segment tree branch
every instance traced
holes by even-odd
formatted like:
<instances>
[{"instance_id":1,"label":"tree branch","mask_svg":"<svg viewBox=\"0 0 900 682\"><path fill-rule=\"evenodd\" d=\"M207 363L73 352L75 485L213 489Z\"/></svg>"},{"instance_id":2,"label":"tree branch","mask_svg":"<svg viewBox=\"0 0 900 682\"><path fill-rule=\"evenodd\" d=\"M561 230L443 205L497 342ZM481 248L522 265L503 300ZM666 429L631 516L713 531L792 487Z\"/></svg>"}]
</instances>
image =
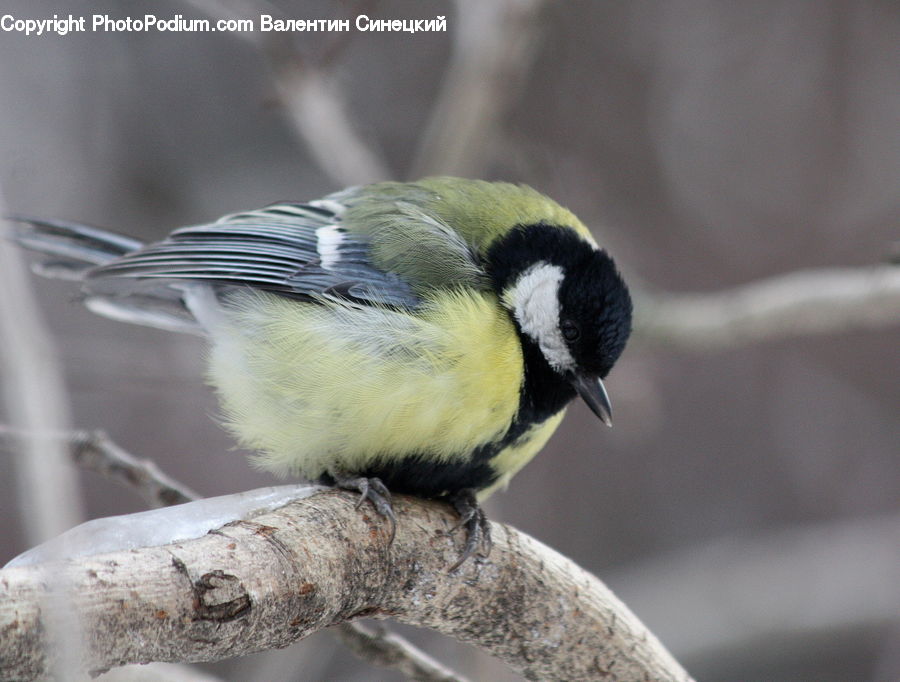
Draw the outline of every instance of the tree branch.
<instances>
[{"instance_id":1,"label":"tree branch","mask_svg":"<svg viewBox=\"0 0 900 682\"><path fill-rule=\"evenodd\" d=\"M425 653L403 638L385 630L379 632L360 623L342 623L334 629L341 641L358 657L373 664L397 669L409 678L418 682L468 682L465 678L434 661Z\"/></svg>"},{"instance_id":2,"label":"tree branch","mask_svg":"<svg viewBox=\"0 0 900 682\"><path fill-rule=\"evenodd\" d=\"M319 63L310 62L295 47L288 33L252 31L232 34L261 51L271 66L273 80L279 103L283 106L292 130L305 145L322 169L340 186L362 184L391 179L392 175L385 161L377 151L366 143L353 124L341 89L331 74L330 67L336 55L348 43L342 42L329 49ZM260 13L283 19L283 11L263 0L185 0L186 3L215 18L259 20Z\"/></svg>"},{"instance_id":3,"label":"tree branch","mask_svg":"<svg viewBox=\"0 0 900 682\"><path fill-rule=\"evenodd\" d=\"M71 460L81 468L96 473L133 489L151 506L160 507L178 504L198 499L200 495L166 475L152 460L139 459L119 446L102 430L47 433L31 433L0 424L0 446L14 447L38 438L50 439L67 451Z\"/></svg>"},{"instance_id":4,"label":"tree branch","mask_svg":"<svg viewBox=\"0 0 900 682\"><path fill-rule=\"evenodd\" d=\"M308 64L298 57L294 56L272 64L276 73L275 82L278 94L294 130L325 172L339 185L356 185L388 180L393 175L378 154L360 136L352 123L342 91L335 80L325 69Z\"/></svg>"},{"instance_id":5,"label":"tree branch","mask_svg":"<svg viewBox=\"0 0 900 682\"><path fill-rule=\"evenodd\" d=\"M132 488L153 507L164 507L201 499L200 495L166 475L153 461L135 457L110 439L103 430L51 434L43 436L60 442L68 451L73 461L81 467ZM345 623L336 632L355 655L372 664L395 668L417 680L428 682L448 682L452 680L464 680L400 636L386 631L376 632L359 623ZM0 424L0 445L17 446L35 436Z\"/></svg>"},{"instance_id":6,"label":"tree branch","mask_svg":"<svg viewBox=\"0 0 900 682\"><path fill-rule=\"evenodd\" d=\"M165 663L152 663L141 666L130 666L113 669L107 673L99 676L98 682L225 682L223 679L201 670L195 666Z\"/></svg>"},{"instance_id":7,"label":"tree branch","mask_svg":"<svg viewBox=\"0 0 900 682\"><path fill-rule=\"evenodd\" d=\"M64 382L53 340L42 319L27 271L17 250L6 236L5 225L0 224L0 363L0 398L12 423L25 430L34 431L65 428L69 422L68 404ZM76 471L57 442L43 438L34 438L14 452L17 499L21 519L30 542L36 543L54 536L81 520L83 513ZM57 639L57 657L47 674L59 678L81 656L79 632L72 625L67 605L54 602L40 605L44 612L43 628ZM4 200L0 194L0 216L6 213Z\"/></svg>"},{"instance_id":8,"label":"tree branch","mask_svg":"<svg viewBox=\"0 0 900 682\"><path fill-rule=\"evenodd\" d=\"M900 583L897 579L900 562L900 512L874 516L790 526L758 534L731 535L652 557L606 576L609 582L659 633L667 632L666 641L682 660L721 662L739 651L746 655L768 645L791 651L791 643L824 641L829 637L844 639L851 633L900 624Z\"/></svg>"},{"instance_id":9,"label":"tree branch","mask_svg":"<svg viewBox=\"0 0 900 682\"><path fill-rule=\"evenodd\" d=\"M61 429L69 425L68 403L54 342L41 317L27 269L17 248L7 236L6 225L0 224L0 310L0 371L3 401L12 424L26 430L36 432L48 429ZM76 471L57 442L33 437L20 449L15 451L17 486L23 521L30 542L37 543L56 535L82 519L83 515ZM0 215L7 213L0 195Z\"/></svg>"},{"instance_id":10,"label":"tree branch","mask_svg":"<svg viewBox=\"0 0 900 682\"><path fill-rule=\"evenodd\" d=\"M737 346L771 339L900 324L900 268L891 264L865 268L842 268L801 271L749 284L729 291L692 295L662 294L643 294L635 299L635 338L646 342L688 350Z\"/></svg>"},{"instance_id":11,"label":"tree branch","mask_svg":"<svg viewBox=\"0 0 900 682\"><path fill-rule=\"evenodd\" d=\"M599 580L537 541L506 526L493 525L495 544L490 560L470 562L454 575L446 571L459 554L461 539L447 535L457 518L447 506L406 497L394 498L400 521L394 545L387 547L388 526L366 508L354 509L355 496L328 490L248 520L235 522L194 540L53 563L0 570L0 678L34 679L47 671L55 644L41 624L40 605L59 584L69 586L64 594L52 594L68 601L80 620L85 639L83 667L94 671L136 662L215 660L286 645L318 629L362 617L391 618L410 624L429 627L493 654L530 679L584 679L606 675L618 680L687 680L691 679L649 631Z\"/></svg>"},{"instance_id":12,"label":"tree branch","mask_svg":"<svg viewBox=\"0 0 900 682\"><path fill-rule=\"evenodd\" d=\"M436 173L476 177L482 176L494 150L501 118L518 95L537 52L540 12L544 0L456 0L457 13L453 37L453 51L441 89L418 147L410 176L415 178Z\"/></svg>"}]
</instances>

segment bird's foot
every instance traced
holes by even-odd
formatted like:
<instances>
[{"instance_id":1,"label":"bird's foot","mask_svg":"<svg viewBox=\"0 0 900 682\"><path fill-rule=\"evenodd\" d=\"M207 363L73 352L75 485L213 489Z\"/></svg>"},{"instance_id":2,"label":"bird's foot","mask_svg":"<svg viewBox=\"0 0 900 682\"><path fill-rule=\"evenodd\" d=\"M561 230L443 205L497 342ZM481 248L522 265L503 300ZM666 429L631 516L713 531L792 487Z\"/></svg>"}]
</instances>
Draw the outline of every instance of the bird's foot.
<instances>
[{"instance_id":1,"label":"bird's foot","mask_svg":"<svg viewBox=\"0 0 900 682\"><path fill-rule=\"evenodd\" d=\"M448 499L460 516L460 521L450 530L451 534L462 528L466 530L466 541L463 551L458 559L450 568L448 572L453 572L458 568L477 551L478 556L485 558L490 554L492 546L490 523L484 512L478 504L474 491L470 489L464 489L449 496Z\"/></svg>"},{"instance_id":2,"label":"bird's foot","mask_svg":"<svg viewBox=\"0 0 900 682\"><path fill-rule=\"evenodd\" d=\"M335 486L342 489L361 493L354 508L358 509L364 501L369 500L379 515L388 520L390 527L390 533L388 545L392 544L396 533L396 518L393 512L391 494L382 481L378 478L356 477L338 474L332 474Z\"/></svg>"}]
</instances>

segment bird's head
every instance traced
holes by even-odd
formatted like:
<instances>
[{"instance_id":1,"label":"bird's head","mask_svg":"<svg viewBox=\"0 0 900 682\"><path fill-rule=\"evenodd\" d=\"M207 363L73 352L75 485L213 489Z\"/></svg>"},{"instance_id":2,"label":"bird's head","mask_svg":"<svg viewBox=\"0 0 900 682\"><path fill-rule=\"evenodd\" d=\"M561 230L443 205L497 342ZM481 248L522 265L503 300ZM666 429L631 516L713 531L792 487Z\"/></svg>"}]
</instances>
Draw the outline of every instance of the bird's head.
<instances>
[{"instance_id":1,"label":"bird's head","mask_svg":"<svg viewBox=\"0 0 900 682\"><path fill-rule=\"evenodd\" d=\"M584 239L572 229L540 223L516 228L493 246L489 255L491 276L504 304L510 311L521 334L537 347L550 370L573 387L589 406L607 425L611 425L611 405L602 380L606 377L623 350L631 331L632 304L628 290L609 255Z\"/></svg>"}]
</instances>

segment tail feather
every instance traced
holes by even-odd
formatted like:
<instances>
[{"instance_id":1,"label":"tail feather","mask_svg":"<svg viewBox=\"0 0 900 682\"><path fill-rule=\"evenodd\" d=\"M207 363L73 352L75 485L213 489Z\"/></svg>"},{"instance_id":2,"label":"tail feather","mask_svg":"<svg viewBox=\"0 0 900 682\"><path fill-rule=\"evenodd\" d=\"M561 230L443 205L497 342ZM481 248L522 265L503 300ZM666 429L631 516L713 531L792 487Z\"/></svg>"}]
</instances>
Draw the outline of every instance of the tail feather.
<instances>
[{"instance_id":1,"label":"tail feather","mask_svg":"<svg viewBox=\"0 0 900 682\"><path fill-rule=\"evenodd\" d=\"M86 281L91 270L144 247L141 241L102 229L71 222L16 215L5 218L17 225L10 232L11 239L23 247L42 255L43 259L33 265L33 269L37 274L50 278L83 282L84 304L95 313L114 319L178 332L201 333L201 329L184 305L181 290L165 284L155 285L139 280L129 282L117 281L114 286L105 287L102 280L89 285Z\"/></svg>"},{"instance_id":2,"label":"tail feather","mask_svg":"<svg viewBox=\"0 0 900 682\"><path fill-rule=\"evenodd\" d=\"M12 230L12 239L25 248L54 258L44 261L45 270L40 273L49 276L61 276L67 279L73 279L74 273L83 272L96 265L100 265L140 248L143 244L138 240L101 229L65 221L49 220L25 216L7 216L8 220L23 225Z\"/></svg>"}]
</instances>

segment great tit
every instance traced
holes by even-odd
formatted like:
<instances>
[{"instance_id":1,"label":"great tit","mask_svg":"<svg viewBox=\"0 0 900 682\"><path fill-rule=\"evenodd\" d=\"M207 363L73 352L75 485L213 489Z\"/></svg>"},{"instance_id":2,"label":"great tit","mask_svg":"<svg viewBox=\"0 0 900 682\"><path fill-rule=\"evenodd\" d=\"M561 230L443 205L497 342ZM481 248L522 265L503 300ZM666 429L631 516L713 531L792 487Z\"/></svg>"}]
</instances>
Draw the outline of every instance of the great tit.
<instances>
[{"instance_id":1,"label":"great tit","mask_svg":"<svg viewBox=\"0 0 900 682\"><path fill-rule=\"evenodd\" d=\"M203 333L211 340L208 379L218 393L227 426L264 468L358 491L395 527L389 491L449 500L458 511L468 539L456 567L477 550L490 551L489 526L477 502L505 484L545 445L577 393L600 419L611 426L611 405L602 381L621 354L631 331L630 295L614 263L574 214L527 186L437 176L412 183L388 182L350 188L307 203L286 202L176 230L162 241L146 244L125 236L73 223L28 219L14 236L22 245L48 256L38 272L80 280L88 308L107 317L172 330Z\"/></svg>"}]
</instances>

